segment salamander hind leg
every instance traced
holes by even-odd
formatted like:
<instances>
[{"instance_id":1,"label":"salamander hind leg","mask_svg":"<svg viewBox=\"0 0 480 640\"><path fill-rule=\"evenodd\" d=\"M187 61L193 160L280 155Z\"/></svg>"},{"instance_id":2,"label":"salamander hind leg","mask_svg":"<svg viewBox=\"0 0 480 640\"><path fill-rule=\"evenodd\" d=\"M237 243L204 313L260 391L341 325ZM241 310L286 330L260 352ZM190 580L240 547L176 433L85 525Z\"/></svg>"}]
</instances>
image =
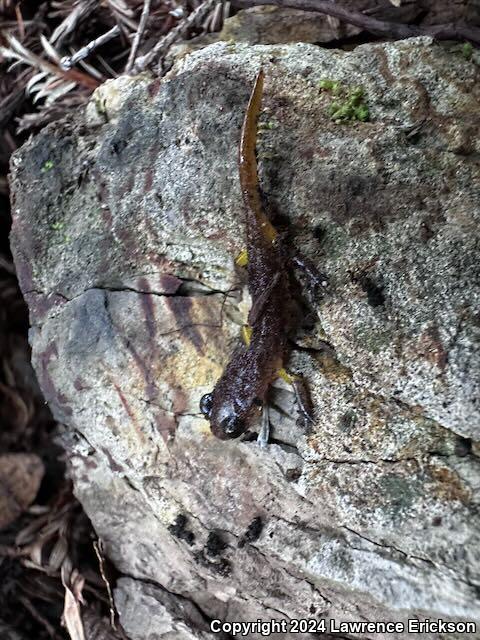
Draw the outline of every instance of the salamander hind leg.
<instances>
[{"instance_id":1,"label":"salamander hind leg","mask_svg":"<svg viewBox=\"0 0 480 640\"><path fill-rule=\"evenodd\" d=\"M262 419L261 428L257 438L257 443L261 448L265 448L268 444L270 433L270 429L269 414L268 405L264 404L262 411Z\"/></svg>"},{"instance_id":2,"label":"salamander hind leg","mask_svg":"<svg viewBox=\"0 0 480 640\"><path fill-rule=\"evenodd\" d=\"M294 391L299 415L297 421L297 425L306 430L310 427L314 419L313 403L312 402L308 387L304 378L299 375L293 375L289 373L282 367L278 372L278 377L280 377L286 382L291 385Z\"/></svg>"}]
</instances>

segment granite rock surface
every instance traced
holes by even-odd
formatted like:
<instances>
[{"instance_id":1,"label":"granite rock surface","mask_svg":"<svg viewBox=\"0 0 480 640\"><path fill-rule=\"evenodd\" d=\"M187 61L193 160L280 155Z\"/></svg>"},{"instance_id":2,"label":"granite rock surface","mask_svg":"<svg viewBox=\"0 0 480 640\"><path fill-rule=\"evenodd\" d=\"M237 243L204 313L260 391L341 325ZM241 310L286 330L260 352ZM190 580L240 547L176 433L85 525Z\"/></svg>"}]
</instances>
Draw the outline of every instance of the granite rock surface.
<instances>
[{"instance_id":1,"label":"granite rock surface","mask_svg":"<svg viewBox=\"0 0 480 640\"><path fill-rule=\"evenodd\" d=\"M68 426L67 445L75 491L122 577L115 592L120 617L131 638L208 638L210 619L321 618L343 620L471 619L480 624L480 429L479 202L479 67L454 49L436 46L426 38L387 44L363 45L347 53L305 45L253 46L219 42L181 59L161 82L146 75L107 82L97 90L86 109L34 136L12 158L13 215L12 244L21 285L30 309L33 361L43 391L57 419ZM289 369L308 378L317 414L310 434L298 428L293 392L282 382L272 392L273 443L263 451L252 441L221 442L213 438L197 407L200 396L212 388L238 339L249 308L244 275L232 262L243 244L243 217L236 163L239 130L252 82L261 63L267 73L258 147L261 185L267 209L291 245L324 272L328 290L316 299L302 293L302 275L293 280L307 319L293 336ZM357 87L362 87L363 118L344 121L334 115ZM335 90L319 88L325 78L338 83Z\"/></svg>"}]
</instances>

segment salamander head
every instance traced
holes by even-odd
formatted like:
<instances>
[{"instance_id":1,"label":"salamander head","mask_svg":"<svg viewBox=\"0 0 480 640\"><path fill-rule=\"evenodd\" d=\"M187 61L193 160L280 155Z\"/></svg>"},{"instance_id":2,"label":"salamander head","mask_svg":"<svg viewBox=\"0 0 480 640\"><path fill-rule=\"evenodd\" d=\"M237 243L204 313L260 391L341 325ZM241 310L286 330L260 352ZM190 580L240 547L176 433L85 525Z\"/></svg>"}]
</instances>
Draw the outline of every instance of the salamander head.
<instances>
[{"instance_id":1,"label":"salamander head","mask_svg":"<svg viewBox=\"0 0 480 640\"><path fill-rule=\"evenodd\" d=\"M232 404L226 401L222 403L218 403L214 402L213 394L211 393L203 396L200 401L200 409L206 419L210 420L211 432L218 438L223 440L236 438L241 435L248 429L252 415L258 406L255 402L253 406L246 409L236 404Z\"/></svg>"}]
</instances>

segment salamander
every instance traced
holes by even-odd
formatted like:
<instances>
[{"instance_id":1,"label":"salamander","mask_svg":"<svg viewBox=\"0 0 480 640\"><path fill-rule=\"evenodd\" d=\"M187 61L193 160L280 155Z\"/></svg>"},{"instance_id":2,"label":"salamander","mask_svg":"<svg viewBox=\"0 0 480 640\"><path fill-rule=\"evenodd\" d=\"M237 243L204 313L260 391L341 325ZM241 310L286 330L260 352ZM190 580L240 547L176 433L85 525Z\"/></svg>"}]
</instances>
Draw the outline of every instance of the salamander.
<instances>
[{"instance_id":1,"label":"salamander","mask_svg":"<svg viewBox=\"0 0 480 640\"><path fill-rule=\"evenodd\" d=\"M212 434L221 439L237 438L249 428L258 416L265 402L268 389L281 370L287 353L287 336L291 329L290 312L291 291L286 262L279 235L263 210L259 186L256 153L257 123L262 101L264 74L261 69L254 83L242 125L238 156L239 176L245 211L248 287L252 302L248 318L248 344L240 344L234 351L213 391L203 396L200 402L200 410L210 422Z\"/></svg>"}]
</instances>

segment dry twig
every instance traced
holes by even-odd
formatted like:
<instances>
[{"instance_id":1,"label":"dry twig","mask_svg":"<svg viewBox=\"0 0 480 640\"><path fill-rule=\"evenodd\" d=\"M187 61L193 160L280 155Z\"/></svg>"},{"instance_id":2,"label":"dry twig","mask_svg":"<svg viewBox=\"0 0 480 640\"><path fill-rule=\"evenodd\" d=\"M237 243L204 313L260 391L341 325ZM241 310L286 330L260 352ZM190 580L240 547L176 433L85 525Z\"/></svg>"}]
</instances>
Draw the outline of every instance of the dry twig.
<instances>
[{"instance_id":1,"label":"dry twig","mask_svg":"<svg viewBox=\"0 0 480 640\"><path fill-rule=\"evenodd\" d=\"M116 629L115 619L116 613L111 586L106 574L105 560L104 557L103 541L99 538L98 540L93 543L94 548L99 564L99 570L106 588L109 602L110 624L113 629Z\"/></svg>"},{"instance_id":2,"label":"dry twig","mask_svg":"<svg viewBox=\"0 0 480 640\"><path fill-rule=\"evenodd\" d=\"M80 49L72 55L63 57L60 61L60 66L64 71L68 71L76 64L88 56L97 48L119 35L121 31L119 26L117 24L107 32L96 38Z\"/></svg>"},{"instance_id":3,"label":"dry twig","mask_svg":"<svg viewBox=\"0 0 480 640\"><path fill-rule=\"evenodd\" d=\"M53 43L59 44L70 34L74 32L78 24L92 13L95 9L98 3L94 0L81 0L76 2L73 7L67 8L67 14L65 18L55 30L50 38L50 42ZM62 2L57 2L53 5L58 7L58 13L53 12L50 16L54 17L60 13Z\"/></svg>"},{"instance_id":4,"label":"dry twig","mask_svg":"<svg viewBox=\"0 0 480 640\"><path fill-rule=\"evenodd\" d=\"M100 84L88 75L74 69L66 71L42 58L26 48L15 38L11 35L7 34L7 41L10 47L0 47L0 53L7 59L12 59L19 63L25 64L38 69L45 75L49 74L70 82L81 85L93 90ZM37 80L41 79L38 76Z\"/></svg>"},{"instance_id":5,"label":"dry twig","mask_svg":"<svg viewBox=\"0 0 480 640\"><path fill-rule=\"evenodd\" d=\"M132 70L136 73L143 71L156 60L166 53L175 41L187 33L190 28L195 24L201 21L210 10L212 10L219 0L204 0L194 11L184 18L181 22L162 38L157 43L147 54L137 59L136 63Z\"/></svg>"},{"instance_id":6,"label":"dry twig","mask_svg":"<svg viewBox=\"0 0 480 640\"><path fill-rule=\"evenodd\" d=\"M139 25L134 37L131 48L128 60L125 68L125 72L128 73L130 72L135 61L140 41L143 36L148 18L150 9L151 0L144 0L142 12L140 19Z\"/></svg>"}]
</instances>

